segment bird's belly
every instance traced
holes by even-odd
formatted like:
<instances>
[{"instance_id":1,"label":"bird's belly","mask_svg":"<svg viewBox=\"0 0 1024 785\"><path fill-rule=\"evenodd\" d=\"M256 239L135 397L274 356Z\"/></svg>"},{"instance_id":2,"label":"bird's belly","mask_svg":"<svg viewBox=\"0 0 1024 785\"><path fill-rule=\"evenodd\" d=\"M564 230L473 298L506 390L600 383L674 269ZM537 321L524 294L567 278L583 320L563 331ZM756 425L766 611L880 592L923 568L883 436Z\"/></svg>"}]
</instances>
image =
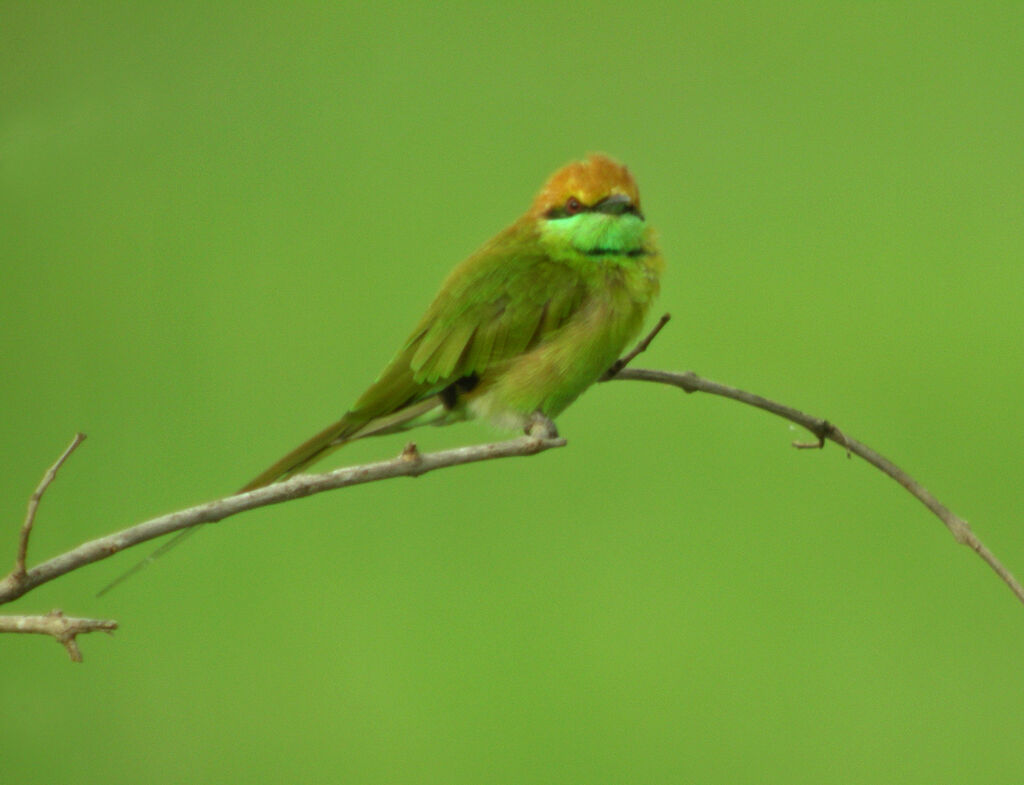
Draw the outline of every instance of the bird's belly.
<instances>
[{"instance_id":1,"label":"bird's belly","mask_svg":"<svg viewBox=\"0 0 1024 785\"><path fill-rule=\"evenodd\" d=\"M604 374L639 330L644 315L641 307L612 308L610 303L595 303L553 336L530 351L505 361L482 375L479 385L466 398L466 406L472 416L485 419L501 429L517 430L525 427L531 415L538 411L553 420L586 389Z\"/></svg>"}]
</instances>

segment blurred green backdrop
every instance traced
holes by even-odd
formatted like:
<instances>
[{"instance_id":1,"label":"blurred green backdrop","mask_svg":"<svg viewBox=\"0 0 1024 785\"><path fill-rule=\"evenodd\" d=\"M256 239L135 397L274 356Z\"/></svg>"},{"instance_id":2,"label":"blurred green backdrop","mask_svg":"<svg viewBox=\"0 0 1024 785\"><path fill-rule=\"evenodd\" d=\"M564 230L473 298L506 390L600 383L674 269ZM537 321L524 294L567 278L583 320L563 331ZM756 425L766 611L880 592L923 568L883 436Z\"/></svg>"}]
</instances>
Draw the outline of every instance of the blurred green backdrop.
<instances>
[{"instance_id":1,"label":"blurred green backdrop","mask_svg":"<svg viewBox=\"0 0 1024 785\"><path fill-rule=\"evenodd\" d=\"M609 152L631 165L669 264L660 306L675 318L640 364L699 372L828 417L903 465L968 520L1009 566L1024 574L1020 389L1024 383L1024 4L1008 3L708 3L468 4L0 3L1 504L10 559L28 493L77 429L91 435L45 500L30 554L37 561L102 533L228 492L341 413L396 349L450 267L521 212L550 170L593 149ZM51 640L21 635L0 638L0 774L5 782L704 783L1020 783L1024 774L1024 611L999 581L898 486L837 449L797 453L787 424L733 403L626 382L593 389L559 420L569 449L343 491L250 514L211 528L106 599L92 594L146 551L140 549L75 573L2 608L7 612L65 611L120 620L117 635L82 638L86 664L75 667ZM491 439L485 425L419 432L423 450ZM353 445L332 464L395 456L401 436Z\"/></svg>"}]
</instances>

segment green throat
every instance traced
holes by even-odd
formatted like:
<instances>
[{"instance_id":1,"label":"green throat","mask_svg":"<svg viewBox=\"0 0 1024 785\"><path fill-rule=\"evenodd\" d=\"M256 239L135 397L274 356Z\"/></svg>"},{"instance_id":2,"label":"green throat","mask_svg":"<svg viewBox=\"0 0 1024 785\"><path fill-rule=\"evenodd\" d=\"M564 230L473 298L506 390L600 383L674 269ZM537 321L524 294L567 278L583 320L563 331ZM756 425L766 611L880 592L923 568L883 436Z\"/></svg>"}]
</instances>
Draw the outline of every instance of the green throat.
<instances>
[{"instance_id":1,"label":"green throat","mask_svg":"<svg viewBox=\"0 0 1024 785\"><path fill-rule=\"evenodd\" d=\"M544 220L541 229L543 241L554 250L573 251L589 256L639 256L645 254L645 221L633 213L618 215L595 212L584 212L568 217Z\"/></svg>"}]
</instances>

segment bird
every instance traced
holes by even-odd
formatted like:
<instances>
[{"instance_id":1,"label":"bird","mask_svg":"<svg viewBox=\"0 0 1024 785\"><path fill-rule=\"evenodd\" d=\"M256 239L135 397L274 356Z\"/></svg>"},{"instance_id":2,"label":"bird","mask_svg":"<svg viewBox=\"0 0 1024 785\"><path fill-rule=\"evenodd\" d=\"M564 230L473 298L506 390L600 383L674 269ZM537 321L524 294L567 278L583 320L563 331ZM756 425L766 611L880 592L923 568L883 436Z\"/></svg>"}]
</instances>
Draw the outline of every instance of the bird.
<instances>
[{"instance_id":1,"label":"bird","mask_svg":"<svg viewBox=\"0 0 1024 785\"><path fill-rule=\"evenodd\" d=\"M605 154L592 153L555 171L540 189L528 210L452 270L412 332L377 378L340 419L307 440L244 485L240 494L289 478L351 441L427 425L444 425L469 419L482 419L501 429L557 436L554 420L591 385L606 373L641 328L659 289L664 263L655 234L642 212L638 188L628 168ZM105 589L102 594L199 528L185 529Z\"/></svg>"}]
</instances>

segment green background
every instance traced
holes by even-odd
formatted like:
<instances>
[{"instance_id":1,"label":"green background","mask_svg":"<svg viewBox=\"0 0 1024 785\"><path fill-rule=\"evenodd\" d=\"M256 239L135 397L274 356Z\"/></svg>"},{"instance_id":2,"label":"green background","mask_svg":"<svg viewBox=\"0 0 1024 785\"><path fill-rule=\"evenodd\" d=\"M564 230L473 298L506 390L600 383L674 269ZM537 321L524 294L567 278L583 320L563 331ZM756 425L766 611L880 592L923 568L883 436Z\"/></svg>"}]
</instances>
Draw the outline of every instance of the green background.
<instances>
[{"instance_id":1,"label":"green background","mask_svg":"<svg viewBox=\"0 0 1024 785\"><path fill-rule=\"evenodd\" d=\"M1012 569L1024 574L1020 389L1024 383L1024 7L1022 3L806 3L609 3L452 5L68 3L0 3L0 510L10 559L29 492L77 429L90 434L44 502L30 553L36 562L102 533L227 493L343 412L397 348L451 266L523 211L551 170L594 149L629 163L669 263L657 311L675 317L639 365L693 370L827 417L906 467L971 524ZM237 517L202 534L105 599L93 592L147 551L147 545L44 586L3 610L117 618L120 631L81 639L86 663L73 666L54 641L29 635L0 638L0 776L5 782L702 783L1020 783L1024 777L1024 609L987 569L899 486L841 451L795 452L789 424L731 402L623 381L593 389L559 419L568 449L341 491ZM418 432L422 450L493 439L484 424ZM328 465L393 457L407 440L399 436L356 443Z\"/></svg>"}]
</instances>

